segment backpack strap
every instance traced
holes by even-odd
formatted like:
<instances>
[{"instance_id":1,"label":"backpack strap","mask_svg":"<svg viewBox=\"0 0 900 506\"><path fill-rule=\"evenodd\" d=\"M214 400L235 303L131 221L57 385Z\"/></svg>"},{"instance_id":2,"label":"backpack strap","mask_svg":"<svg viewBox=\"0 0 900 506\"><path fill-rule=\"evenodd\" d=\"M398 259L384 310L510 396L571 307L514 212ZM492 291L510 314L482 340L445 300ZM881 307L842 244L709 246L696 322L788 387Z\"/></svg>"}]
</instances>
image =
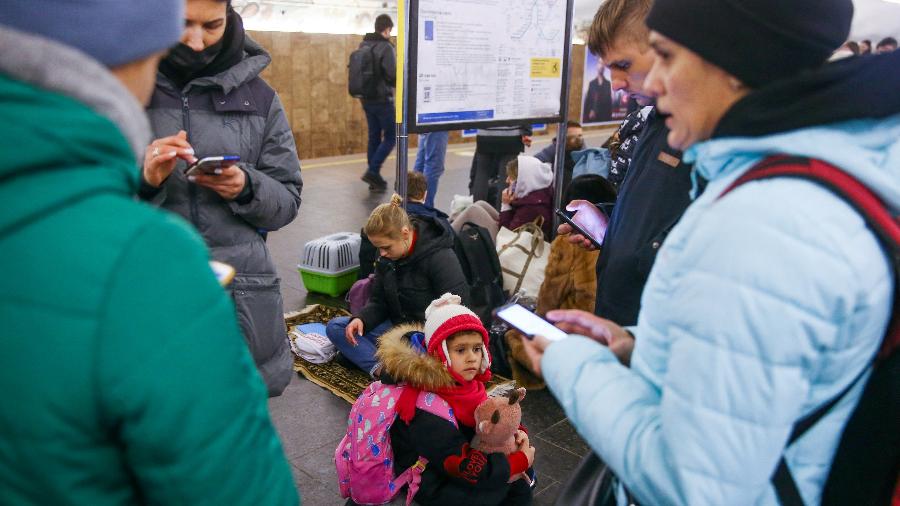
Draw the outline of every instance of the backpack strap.
<instances>
[{"instance_id":1,"label":"backpack strap","mask_svg":"<svg viewBox=\"0 0 900 506\"><path fill-rule=\"evenodd\" d=\"M748 182L779 177L791 177L809 180L826 187L854 208L866 221L868 226L878 237L883 247L889 252L894 268L895 280L900 272L900 217L892 216L884 202L872 191L852 176L834 166L822 161L808 158L779 155L766 158L743 174L719 195L719 200L735 189ZM865 375L869 368L865 367L853 381L838 394L811 413L795 423L786 447L791 445L811 428L833 408ZM771 480L781 504L785 506L803 506L804 502L783 455ZM900 287L896 281L893 315L875 364L886 358L900 346Z\"/></svg>"},{"instance_id":2,"label":"backpack strap","mask_svg":"<svg viewBox=\"0 0 900 506\"><path fill-rule=\"evenodd\" d=\"M416 401L416 408L424 411L444 419L453 424L453 426L458 428L458 423L449 404L436 393L425 391L420 391Z\"/></svg>"}]
</instances>

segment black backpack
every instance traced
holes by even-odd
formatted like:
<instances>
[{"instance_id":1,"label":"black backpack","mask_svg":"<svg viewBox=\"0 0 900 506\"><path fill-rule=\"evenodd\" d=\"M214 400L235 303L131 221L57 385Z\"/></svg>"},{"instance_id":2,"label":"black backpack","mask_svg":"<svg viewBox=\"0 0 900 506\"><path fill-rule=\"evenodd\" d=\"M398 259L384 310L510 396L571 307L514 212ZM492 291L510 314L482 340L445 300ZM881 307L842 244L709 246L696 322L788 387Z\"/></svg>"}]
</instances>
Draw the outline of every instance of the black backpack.
<instances>
[{"instance_id":1,"label":"black backpack","mask_svg":"<svg viewBox=\"0 0 900 506\"><path fill-rule=\"evenodd\" d=\"M720 198L735 188L750 181L778 177L793 177L814 181L829 189L853 206L866 220L869 227L879 238L883 247L893 261L895 284L894 304L891 322L883 339L882 347L857 405L844 428L821 498L821 505L887 505L900 496L900 217L893 216L883 202L859 181L837 168L818 160L773 155L748 171L721 194ZM782 506L805 506L797 485L783 456L771 480ZM822 406L795 423L788 442L788 446L801 437L833 408L863 377L862 372L849 386Z\"/></svg>"},{"instance_id":2,"label":"black backpack","mask_svg":"<svg viewBox=\"0 0 900 506\"><path fill-rule=\"evenodd\" d=\"M375 45L363 43L354 51L350 55L348 67L348 90L350 95L356 98L367 99L372 99L377 98L380 77L378 61L375 52Z\"/></svg>"},{"instance_id":3,"label":"black backpack","mask_svg":"<svg viewBox=\"0 0 900 506\"><path fill-rule=\"evenodd\" d=\"M469 286L470 294L469 308L478 315L487 328L491 327L492 311L503 304L506 299L502 287L502 273L494 243L488 231L482 227L470 222L466 222L456 235L454 247Z\"/></svg>"}]
</instances>

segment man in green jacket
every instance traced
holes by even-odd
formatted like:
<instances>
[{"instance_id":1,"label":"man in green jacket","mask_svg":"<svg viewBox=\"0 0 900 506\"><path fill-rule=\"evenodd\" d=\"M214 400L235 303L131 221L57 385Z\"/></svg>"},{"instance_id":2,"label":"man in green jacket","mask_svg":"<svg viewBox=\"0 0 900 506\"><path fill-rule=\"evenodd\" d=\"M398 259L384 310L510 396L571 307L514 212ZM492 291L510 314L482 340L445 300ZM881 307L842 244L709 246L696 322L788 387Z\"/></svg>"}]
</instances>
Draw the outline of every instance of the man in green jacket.
<instances>
[{"instance_id":1,"label":"man in green jacket","mask_svg":"<svg viewBox=\"0 0 900 506\"><path fill-rule=\"evenodd\" d=\"M78 504L83 505L164 504L282 505L299 503L287 461L267 413L266 391L239 331L232 302L219 286L208 264L209 255L200 237L179 218L137 202L138 162L151 135L142 107L152 92L157 63L166 49L178 40L183 28L183 0L144 2L53 0L0 0L0 47L15 49L0 53L0 187L0 255L3 271L0 283L0 499L3 504Z\"/></svg>"}]
</instances>

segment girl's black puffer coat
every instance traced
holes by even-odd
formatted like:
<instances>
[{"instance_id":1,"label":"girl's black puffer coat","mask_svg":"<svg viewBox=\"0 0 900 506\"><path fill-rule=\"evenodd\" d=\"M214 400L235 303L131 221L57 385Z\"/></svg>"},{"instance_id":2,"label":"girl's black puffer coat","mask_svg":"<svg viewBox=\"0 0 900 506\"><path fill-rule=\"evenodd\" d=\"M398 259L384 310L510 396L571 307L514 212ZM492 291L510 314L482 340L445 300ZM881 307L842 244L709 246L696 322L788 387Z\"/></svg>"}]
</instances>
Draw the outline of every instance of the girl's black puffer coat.
<instances>
[{"instance_id":1,"label":"girl's black puffer coat","mask_svg":"<svg viewBox=\"0 0 900 506\"><path fill-rule=\"evenodd\" d=\"M469 291L467 282L458 259L453 249L454 239L453 232L434 218L425 216L412 216L411 220L417 234L417 238L412 255L394 261L382 257L376 262L374 281L370 301L356 316L363 321L365 329L369 330L387 320L397 324L405 322L421 322L425 320L424 311L433 300L448 292L461 296L464 305L469 303Z\"/></svg>"}]
</instances>

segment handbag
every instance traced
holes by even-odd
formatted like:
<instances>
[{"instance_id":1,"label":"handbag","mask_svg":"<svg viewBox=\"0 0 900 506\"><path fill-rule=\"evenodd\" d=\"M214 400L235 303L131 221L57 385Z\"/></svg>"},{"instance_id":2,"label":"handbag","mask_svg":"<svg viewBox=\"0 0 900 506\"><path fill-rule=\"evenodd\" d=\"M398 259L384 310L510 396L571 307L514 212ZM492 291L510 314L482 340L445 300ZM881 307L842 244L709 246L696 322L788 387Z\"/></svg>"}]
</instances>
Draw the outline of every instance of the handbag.
<instances>
[{"instance_id":1,"label":"handbag","mask_svg":"<svg viewBox=\"0 0 900 506\"><path fill-rule=\"evenodd\" d=\"M357 280L352 286L345 297L347 303L352 314L358 314L365 306L368 302L371 296L372 286L374 282L374 274L370 274L365 278Z\"/></svg>"},{"instance_id":2,"label":"handbag","mask_svg":"<svg viewBox=\"0 0 900 506\"><path fill-rule=\"evenodd\" d=\"M498 233L496 242L498 255L503 276L503 288L511 294L517 294L521 292L528 296L536 298L544 278L544 273L550 253L550 245L545 241L541 226L543 219L539 218L534 222L525 224L512 231L503 227Z\"/></svg>"},{"instance_id":3,"label":"handbag","mask_svg":"<svg viewBox=\"0 0 900 506\"><path fill-rule=\"evenodd\" d=\"M612 471L595 453L591 452L577 467L568 481L563 487L555 502L555 506L617 506L616 489L618 487L619 481ZM627 505L632 506L638 506L635 500L626 491Z\"/></svg>"}]
</instances>

